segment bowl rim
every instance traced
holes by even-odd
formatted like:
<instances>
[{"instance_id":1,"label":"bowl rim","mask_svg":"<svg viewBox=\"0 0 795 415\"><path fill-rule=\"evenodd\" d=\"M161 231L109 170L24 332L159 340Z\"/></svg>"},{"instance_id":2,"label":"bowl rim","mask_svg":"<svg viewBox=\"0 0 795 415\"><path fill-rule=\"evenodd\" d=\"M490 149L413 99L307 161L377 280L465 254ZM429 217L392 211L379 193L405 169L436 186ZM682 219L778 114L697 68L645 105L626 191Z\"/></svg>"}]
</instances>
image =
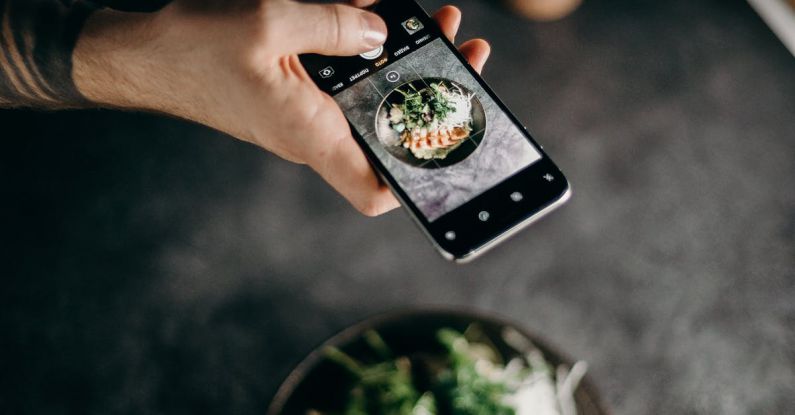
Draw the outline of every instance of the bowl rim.
<instances>
[{"instance_id":1,"label":"bowl rim","mask_svg":"<svg viewBox=\"0 0 795 415\"><path fill-rule=\"evenodd\" d=\"M470 319L474 322L481 321L515 329L521 334L531 340L539 349L552 353L563 362L570 364L576 362L566 354L559 352L557 348L549 346L547 341L539 338L511 319L498 314L495 312L439 306L441 307L423 307L393 310L379 313L363 318L339 331L317 346L291 370L287 376L282 382L273 397L265 415L281 415L281 411L297 388L315 366L325 359L325 349L330 346L338 346L350 343L360 337L366 331L388 323L410 318L427 317L448 317ZM579 387L583 390L599 413L606 415L610 414L588 372L582 380Z\"/></svg>"}]
</instances>

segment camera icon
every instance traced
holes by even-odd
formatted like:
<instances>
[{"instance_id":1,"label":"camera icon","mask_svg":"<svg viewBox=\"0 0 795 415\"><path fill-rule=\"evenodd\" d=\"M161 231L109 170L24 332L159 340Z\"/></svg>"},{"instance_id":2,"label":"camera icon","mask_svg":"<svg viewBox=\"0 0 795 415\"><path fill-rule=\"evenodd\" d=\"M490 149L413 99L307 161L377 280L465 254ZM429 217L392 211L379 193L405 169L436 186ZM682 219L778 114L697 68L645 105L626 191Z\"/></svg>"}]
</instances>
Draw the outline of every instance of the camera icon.
<instances>
[{"instance_id":1,"label":"camera icon","mask_svg":"<svg viewBox=\"0 0 795 415\"><path fill-rule=\"evenodd\" d=\"M325 68L324 68L319 71L319 76L324 79L327 79L333 76L335 73L334 69L330 66Z\"/></svg>"}]
</instances>

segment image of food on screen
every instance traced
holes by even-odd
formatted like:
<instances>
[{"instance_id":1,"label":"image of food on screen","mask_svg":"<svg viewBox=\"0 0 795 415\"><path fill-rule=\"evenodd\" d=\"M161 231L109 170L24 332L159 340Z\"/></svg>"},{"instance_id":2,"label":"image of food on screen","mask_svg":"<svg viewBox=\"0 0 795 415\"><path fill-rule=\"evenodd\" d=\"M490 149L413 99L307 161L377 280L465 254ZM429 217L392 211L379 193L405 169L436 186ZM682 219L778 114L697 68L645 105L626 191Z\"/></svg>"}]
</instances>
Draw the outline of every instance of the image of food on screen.
<instances>
[{"instance_id":1,"label":"image of food on screen","mask_svg":"<svg viewBox=\"0 0 795 415\"><path fill-rule=\"evenodd\" d=\"M432 169L448 167L464 160L476 151L485 134L486 118L482 104L474 94L460 84L450 80L438 78L425 78L407 82L395 88L385 97L376 114L376 130L379 141L391 155L412 166Z\"/></svg>"}]
</instances>

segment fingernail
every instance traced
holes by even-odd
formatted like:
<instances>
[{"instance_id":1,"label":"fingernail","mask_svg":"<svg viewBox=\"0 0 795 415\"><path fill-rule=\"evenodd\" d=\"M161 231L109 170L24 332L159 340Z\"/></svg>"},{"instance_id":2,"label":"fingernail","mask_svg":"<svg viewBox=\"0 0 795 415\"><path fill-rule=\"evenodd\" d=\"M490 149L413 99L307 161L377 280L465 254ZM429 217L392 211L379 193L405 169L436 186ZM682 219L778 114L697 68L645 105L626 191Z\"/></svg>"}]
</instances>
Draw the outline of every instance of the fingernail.
<instances>
[{"instance_id":1,"label":"fingernail","mask_svg":"<svg viewBox=\"0 0 795 415\"><path fill-rule=\"evenodd\" d=\"M372 13L364 12L366 13L362 13L363 25L364 28L363 37L364 42L369 46L375 48L383 45L387 37L387 29L385 24L381 18Z\"/></svg>"}]
</instances>

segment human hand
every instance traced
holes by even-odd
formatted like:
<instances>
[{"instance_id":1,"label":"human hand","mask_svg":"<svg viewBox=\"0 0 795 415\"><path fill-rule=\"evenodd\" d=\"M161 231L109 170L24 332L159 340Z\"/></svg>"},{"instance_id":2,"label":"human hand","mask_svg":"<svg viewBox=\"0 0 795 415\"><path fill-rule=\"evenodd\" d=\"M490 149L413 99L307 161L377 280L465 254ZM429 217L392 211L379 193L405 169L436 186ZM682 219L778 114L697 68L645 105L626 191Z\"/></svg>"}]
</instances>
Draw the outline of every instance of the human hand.
<instances>
[{"instance_id":1,"label":"human hand","mask_svg":"<svg viewBox=\"0 0 795 415\"><path fill-rule=\"evenodd\" d=\"M393 194L378 178L361 149L351 135L348 123L334 100L316 87L296 57L303 52L337 56L354 55L379 47L386 38L386 26L379 17L360 8L373 4L374 0L356 0L349 4L310 4L287 0L178 0L156 13L150 15L102 11L89 20L75 50L75 82L83 94L93 101L117 107L159 111L201 123L263 148L291 161L309 165L361 212L369 216L379 215L400 206ZM472 40L461 45L461 51L475 69L480 71L489 55L489 45L483 40ZM458 9L447 5L433 16L451 41L456 35L462 17Z\"/></svg>"}]
</instances>

